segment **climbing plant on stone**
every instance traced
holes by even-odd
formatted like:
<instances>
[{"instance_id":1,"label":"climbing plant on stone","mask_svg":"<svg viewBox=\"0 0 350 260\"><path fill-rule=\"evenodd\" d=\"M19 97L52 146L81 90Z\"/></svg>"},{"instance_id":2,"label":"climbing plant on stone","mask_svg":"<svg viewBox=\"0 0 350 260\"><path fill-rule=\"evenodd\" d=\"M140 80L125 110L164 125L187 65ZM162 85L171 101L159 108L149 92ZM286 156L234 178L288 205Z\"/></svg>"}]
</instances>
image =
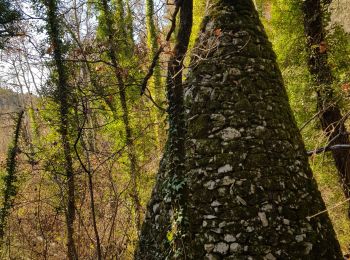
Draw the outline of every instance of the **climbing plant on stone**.
<instances>
[{"instance_id":1,"label":"climbing plant on stone","mask_svg":"<svg viewBox=\"0 0 350 260\"><path fill-rule=\"evenodd\" d=\"M326 208L309 167L306 152L289 105L281 74L276 62L276 58L254 6L252 0L217 0L212 2L209 14L204 20L200 34L195 47L188 79L185 83L185 94L184 98L186 127L185 146L186 151L184 176L181 176L183 183L177 194L184 199L179 222L175 211L163 206L166 199L159 201L168 184L172 182L174 176L167 175L161 170L148 210L146 224L141 235L141 246L136 259L188 259L342 259L341 251L327 213L310 217ZM170 250L166 245L172 242L172 234L176 233L180 224L182 243L171 244ZM166 155L162 163L162 169L168 167ZM154 236L158 230L163 232Z\"/></svg>"}]
</instances>

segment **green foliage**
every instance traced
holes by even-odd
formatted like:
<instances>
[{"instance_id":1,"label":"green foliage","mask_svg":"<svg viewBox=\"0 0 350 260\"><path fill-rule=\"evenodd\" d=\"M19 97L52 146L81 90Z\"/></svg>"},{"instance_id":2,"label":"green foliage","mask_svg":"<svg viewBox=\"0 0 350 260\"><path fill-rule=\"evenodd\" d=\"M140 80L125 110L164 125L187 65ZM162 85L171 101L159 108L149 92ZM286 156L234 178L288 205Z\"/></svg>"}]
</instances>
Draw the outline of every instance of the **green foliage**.
<instances>
[{"instance_id":1,"label":"green foliage","mask_svg":"<svg viewBox=\"0 0 350 260\"><path fill-rule=\"evenodd\" d=\"M333 158L329 155L323 155L311 159L310 162L314 175L316 179L323 198L326 204L326 207L329 209L328 214L330 215L334 228L337 233L337 237L344 252L348 252L350 244L349 242L350 222L347 217L348 209L348 203L345 199L343 193L342 188L339 184L338 174L333 164Z\"/></svg>"},{"instance_id":2,"label":"green foliage","mask_svg":"<svg viewBox=\"0 0 350 260\"><path fill-rule=\"evenodd\" d=\"M115 48L114 52L125 87L129 124L131 130L135 156L137 160L137 185L143 214L155 182L154 174L157 170L166 130L160 114L145 97L140 98L139 85L168 28L162 29L156 25L164 23L155 17L155 0L144 0L144 7L130 0L106 0L112 15L107 17L101 6L102 1L77 1L78 21L73 22L74 12L71 1L49 1L54 4L58 2L56 20L62 26L57 33L69 92L65 100L68 106L66 117L69 124L67 133L71 150L75 180L77 218L75 222L77 243L82 259L95 258L88 194L87 177L77 157L78 153L86 167L90 167L95 191L97 221L103 247L106 252L115 254L115 258L130 259L138 236L135 226L135 212L133 206L132 182L129 153L123 116L124 112L119 97L118 81L115 76L115 67L111 63L108 43L110 33ZM41 56L46 60L42 65L50 69L48 79L40 93L42 97L36 106L29 108L26 126L36 137L28 141L34 148L36 165L21 160L21 174L25 180L25 185L18 190L21 199L34 202L28 206L18 205L10 216L12 237L8 238L12 247L24 249L13 257L37 258L31 254L35 251L40 252L40 257L44 256L45 245L49 244L47 258L57 253L60 259L65 259L64 217L66 209L67 178L65 171L64 149L60 132L60 106L57 101L61 93L57 88L59 77L54 61L46 59L53 45L48 37L40 39ZM293 0L272 0L272 19L266 16L263 20L278 56L294 113L300 128L316 113L316 95L307 69L302 15L300 11L301 1ZM348 109L347 95L341 87L350 81L349 65L350 37L338 26L331 25L327 36L329 59L337 79L335 86L337 96L343 98L342 107ZM182 252L176 244L182 239L181 227L187 222L179 204L181 191L186 187L186 179L176 176L162 184L163 198L175 205L171 223L167 228L166 241L181 259ZM344 199L329 156L321 156L311 160L315 175L329 207ZM301 130L307 147L311 150L327 143L327 139L322 135L316 117ZM164 83L161 76L167 74L162 65L165 54L155 68L150 84L150 89L157 104L165 106ZM8 32L17 33L16 21L21 18L9 0L0 0L0 26L6 25ZM16 180L16 175L9 176L8 171L16 172L16 164L8 164L7 169L1 169L3 191L8 194L2 198L15 197L20 180ZM194 19L190 45L192 49L200 29L208 0L194 0ZM346 246L349 224L342 216L345 211L345 206L331 212L341 243ZM146 12L146 31L135 28L134 15L139 13L141 9ZM33 1L37 17L44 17L45 5L48 1ZM266 15L265 0L256 0L260 15ZM92 24L89 35L84 35L89 19ZM45 26L39 25L33 29L43 33ZM6 32L0 39L5 41L11 35ZM84 7L89 15L79 16ZM11 149L8 158L13 155L16 150ZM9 213L0 212L0 219ZM24 153L29 149L23 143ZM40 236L45 237L43 242L38 241ZM49 35L53 30L47 26ZM80 34L77 26L80 21ZM186 64L190 63L187 55ZM106 26L112 24L111 30ZM78 139L80 129L82 136ZM6 210L11 208L11 202ZM174 129L168 131L173 134Z\"/></svg>"},{"instance_id":3,"label":"green foliage","mask_svg":"<svg viewBox=\"0 0 350 260\"><path fill-rule=\"evenodd\" d=\"M126 136L125 124L123 120L124 112L119 96L120 92L118 81L114 72L117 66L125 84L126 102L135 153L138 164L136 170L140 173L137 177L141 204L141 215L148 200L154 181L154 174L158 166L160 147L155 141L153 128L156 123L154 110L146 98L141 98L138 84L143 76L144 65L148 61L144 54L147 46L143 46L141 42L135 43L133 19L134 14L129 1L107 1L112 14L112 41L116 47L114 53L117 58L118 66L111 65L111 59L109 53L107 19L98 2L88 3L90 19L95 23L98 14L98 32L94 26L91 35L84 39L83 33L78 34L70 1L35 1L36 15L43 18L47 16L47 5L59 2L58 9L52 8L57 15L50 17L56 19L61 28L39 27L46 29L48 36L55 32L58 36L58 41L62 57L63 71L66 75L66 86L69 90L65 98L66 103L67 137L71 149L72 163L75 181L76 217L74 226L85 225L84 229L75 228L77 238L84 237L81 241L76 241L83 259L94 254L94 243L83 240L90 234L90 210L87 196L88 190L85 172L77 155L81 157L82 163L91 170L96 202L95 206L99 232L111 233L110 237L106 236L101 239L104 246L110 253L125 256L131 255L137 236L135 225L135 215L132 186L132 176L134 172L130 170L131 161L129 157L130 152ZM59 72L53 59L56 54L53 50L57 45L47 37L40 42L41 55L47 60L42 64L49 69L48 79L40 93L41 97L37 104L38 110L33 107L29 109L28 128L33 128L38 140L31 143L35 148L35 159L38 164L32 165L21 162L26 170L23 174L26 178L25 184L20 191L21 198L35 201L33 207L19 206L13 213L15 225L14 236L10 238L12 245L23 245L19 238L21 229L36 231L26 233L29 242L27 251L22 255L29 258L31 247L41 252L41 242L36 241L37 234L44 234L45 243L49 241L60 246L59 258L64 258L66 242L64 236L65 214L67 210L67 186L68 180L66 172L64 147L61 134L61 107L58 101L62 93L57 87L60 83ZM45 219L45 230L39 230L40 218ZM160 129L159 134L165 137L165 129ZM79 20L79 11L86 6L82 5L77 10ZM81 31L85 29L85 23L81 22ZM62 11L68 6L68 13ZM37 248L31 244L35 240ZM79 130L82 134L78 140ZM51 252L57 249L50 247ZM52 54L51 60L46 58ZM76 37L81 39L74 39L74 32Z\"/></svg>"},{"instance_id":4,"label":"green foliage","mask_svg":"<svg viewBox=\"0 0 350 260\"><path fill-rule=\"evenodd\" d=\"M185 236L182 231L181 228L184 223L184 214L182 209L181 208L176 210L175 211L172 216L171 223L171 227L168 231L166 235L167 242L169 243L173 251L172 253L173 257L170 255L166 257L166 260L175 258L176 259L180 257L183 257L186 252L185 253L181 246L180 248L176 246L176 241L183 240Z\"/></svg>"},{"instance_id":5,"label":"green foliage","mask_svg":"<svg viewBox=\"0 0 350 260\"><path fill-rule=\"evenodd\" d=\"M303 19L301 11L302 2L293 0L272 0L271 21L265 21L269 38L273 42L273 46L278 58L279 63L282 68L295 65L296 66L302 65L306 63L305 48L304 49L305 41L303 23Z\"/></svg>"},{"instance_id":6,"label":"green foliage","mask_svg":"<svg viewBox=\"0 0 350 260\"><path fill-rule=\"evenodd\" d=\"M264 19L264 24L267 29L269 37L273 44L273 48L277 55L279 65L281 69L295 118L300 127L311 118L316 111L316 107L315 102L316 98L307 67L307 58L305 48L305 41L303 25L303 20L301 10L301 2L293 0L272 0L271 19Z\"/></svg>"},{"instance_id":7,"label":"green foliage","mask_svg":"<svg viewBox=\"0 0 350 260\"><path fill-rule=\"evenodd\" d=\"M13 7L13 3L10 2L12 1L4 0L0 0L0 48L3 48L5 43L8 38L17 35L20 29L18 25L16 23L20 18L21 16L18 10L17 10Z\"/></svg>"},{"instance_id":8,"label":"green foliage","mask_svg":"<svg viewBox=\"0 0 350 260\"><path fill-rule=\"evenodd\" d=\"M133 54L134 41L133 38L132 15L130 7L128 2L126 3L122 0L116 0L110 1L108 0L107 2L110 14L105 13L100 3L96 3L95 6L98 12L98 18L97 39L106 43L107 43L107 39L110 34L114 35L114 37L118 37L118 39L113 39L118 42L118 52L115 53L117 56L119 62L122 67L132 67L133 62L135 62ZM127 12L124 12L126 8Z\"/></svg>"},{"instance_id":9,"label":"green foliage","mask_svg":"<svg viewBox=\"0 0 350 260\"><path fill-rule=\"evenodd\" d=\"M149 51L149 57L151 63L159 47L158 40L160 38L157 31L156 24L154 17L154 0L146 0L146 17L147 39L147 43ZM153 76L150 83L150 91L154 95L156 103L160 104L164 98L162 95L162 90L161 69L158 61L157 61L154 69Z\"/></svg>"},{"instance_id":10,"label":"green foliage","mask_svg":"<svg viewBox=\"0 0 350 260\"><path fill-rule=\"evenodd\" d=\"M164 200L168 201L172 201L175 202L180 200L181 198L181 189L182 191L186 184L186 180L177 176L172 176L172 177L166 180L163 184L164 185L163 190L164 196Z\"/></svg>"},{"instance_id":11,"label":"green foliage","mask_svg":"<svg viewBox=\"0 0 350 260\"><path fill-rule=\"evenodd\" d=\"M349 72L350 64L350 35L344 31L344 29L339 25L335 24L331 26L331 27L327 35L327 41L329 48L328 55L329 53L329 62L331 67L339 82L345 83L350 81L350 70Z\"/></svg>"},{"instance_id":12,"label":"green foliage","mask_svg":"<svg viewBox=\"0 0 350 260\"><path fill-rule=\"evenodd\" d=\"M193 23L191 36L190 40L189 49L190 51L192 49L195 43L195 41L198 36L201 26L203 19L206 13L206 6L207 0L194 0L193 3Z\"/></svg>"}]
</instances>

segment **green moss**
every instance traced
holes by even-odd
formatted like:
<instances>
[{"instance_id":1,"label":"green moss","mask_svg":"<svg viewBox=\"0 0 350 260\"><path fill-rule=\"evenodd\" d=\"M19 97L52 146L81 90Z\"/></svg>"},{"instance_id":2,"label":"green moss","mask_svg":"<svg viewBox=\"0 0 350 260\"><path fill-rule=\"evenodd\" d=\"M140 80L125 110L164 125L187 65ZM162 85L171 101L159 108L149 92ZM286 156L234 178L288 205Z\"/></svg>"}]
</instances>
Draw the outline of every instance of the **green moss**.
<instances>
[{"instance_id":1,"label":"green moss","mask_svg":"<svg viewBox=\"0 0 350 260\"><path fill-rule=\"evenodd\" d=\"M210 115L206 115L208 114L204 115L200 115L189 122L188 127L188 131L191 135L191 136L200 138L206 136L208 132L210 124Z\"/></svg>"},{"instance_id":2,"label":"green moss","mask_svg":"<svg viewBox=\"0 0 350 260\"><path fill-rule=\"evenodd\" d=\"M236 103L234 107L236 111L243 111L250 112L252 110L252 106L248 99L242 99L240 100Z\"/></svg>"}]
</instances>

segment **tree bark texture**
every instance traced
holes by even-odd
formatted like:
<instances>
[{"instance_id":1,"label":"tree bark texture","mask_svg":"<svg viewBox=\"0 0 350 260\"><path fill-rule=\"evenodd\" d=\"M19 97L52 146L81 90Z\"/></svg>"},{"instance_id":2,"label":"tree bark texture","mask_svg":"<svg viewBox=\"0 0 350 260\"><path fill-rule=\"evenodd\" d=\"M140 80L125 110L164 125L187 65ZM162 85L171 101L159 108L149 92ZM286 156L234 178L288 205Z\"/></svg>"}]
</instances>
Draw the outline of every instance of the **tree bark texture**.
<instances>
[{"instance_id":1,"label":"tree bark texture","mask_svg":"<svg viewBox=\"0 0 350 260\"><path fill-rule=\"evenodd\" d=\"M184 98L186 130L185 149L185 168L181 177L185 187L179 189L179 196L184 196L181 235L184 254L177 258L182 259L342 259L341 251L327 213L312 218L308 217L326 209L309 166L305 149L291 110L275 55L260 22L252 0L214 0L208 16L204 20L199 38L195 47L189 76L185 84L185 93ZM177 257L172 240L179 217L174 220L174 211L164 206L167 200L173 177L163 170L172 167L167 152L162 162L155 190L152 196L140 241L140 247L135 259L164 259L164 250L169 250L168 243L173 253L168 254L168 259L173 259Z\"/></svg>"},{"instance_id":2,"label":"tree bark texture","mask_svg":"<svg viewBox=\"0 0 350 260\"><path fill-rule=\"evenodd\" d=\"M323 13L321 0L307 0L303 2L304 26L305 34L307 38L308 66L310 73L314 79L317 95L317 106L319 113L319 117L323 131L330 140L329 145L349 145L350 141L346 129L340 109L335 99L332 84L334 80L331 69L328 63L327 47L325 37L325 31L323 23ZM345 196L349 199L350 193L350 154L349 150L343 149L339 150L332 150L332 154L339 174ZM348 214L350 218L350 208Z\"/></svg>"}]
</instances>

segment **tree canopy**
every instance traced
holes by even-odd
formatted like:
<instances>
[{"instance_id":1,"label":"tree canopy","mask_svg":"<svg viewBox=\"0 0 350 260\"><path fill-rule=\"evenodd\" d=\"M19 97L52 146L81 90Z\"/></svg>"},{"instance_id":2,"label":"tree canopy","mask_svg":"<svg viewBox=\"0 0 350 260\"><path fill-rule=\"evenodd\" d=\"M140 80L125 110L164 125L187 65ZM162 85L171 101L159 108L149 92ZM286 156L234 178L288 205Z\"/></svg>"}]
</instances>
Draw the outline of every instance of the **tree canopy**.
<instances>
[{"instance_id":1,"label":"tree canopy","mask_svg":"<svg viewBox=\"0 0 350 260\"><path fill-rule=\"evenodd\" d=\"M11 3L11 1L5 0L1 0L0 3L0 48L3 48L4 44L8 38L17 35L19 31L19 27L16 23L20 18L21 17L20 13Z\"/></svg>"}]
</instances>

